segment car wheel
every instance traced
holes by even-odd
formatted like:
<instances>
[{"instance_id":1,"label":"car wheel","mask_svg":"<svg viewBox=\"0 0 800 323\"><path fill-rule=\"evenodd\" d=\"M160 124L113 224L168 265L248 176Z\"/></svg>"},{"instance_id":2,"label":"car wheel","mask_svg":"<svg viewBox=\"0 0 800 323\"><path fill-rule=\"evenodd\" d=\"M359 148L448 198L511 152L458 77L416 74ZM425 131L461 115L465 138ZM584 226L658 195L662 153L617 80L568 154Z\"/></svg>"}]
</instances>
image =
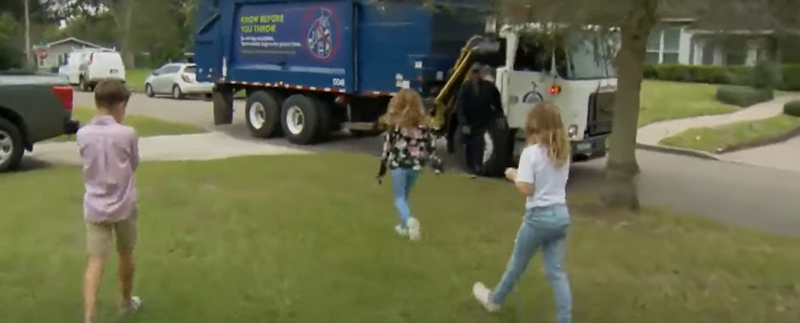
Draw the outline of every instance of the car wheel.
<instances>
[{"instance_id":1,"label":"car wheel","mask_svg":"<svg viewBox=\"0 0 800 323\"><path fill-rule=\"evenodd\" d=\"M19 165L22 159L24 151L24 144L19 129L12 123L5 119L0 118L0 173L17 168Z\"/></svg>"},{"instance_id":2,"label":"car wheel","mask_svg":"<svg viewBox=\"0 0 800 323\"><path fill-rule=\"evenodd\" d=\"M84 77L80 77L79 82L79 86L81 91L88 92L90 91L90 87Z\"/></svg>"},{"instance_id":3,"label":"car wheel","mask_svg":"<svg viewBox=\"0 0 800 323\"><path fill-rule=\"evenodd\" d=\"M151 85L152 84L147 83L145 86L145 92L146 96L151 98L155 96L155 94Z\"/></svg>"},{"instance_id":4,"label":"car wheel","mask_svg":"<svg viewBox=\"0 0 800 323\"><path fill-rule=\"evenodd\" d=\"M280 136L282 131L280 117L281 119L281 106L282 98L279 93L263 91L254 91L247 97L245 113L246 121L249 130L252 136L258 138L270 138Z\"/></svg>"},{"instance_id":5,"label":"car wheel","mask_svg":"<svg viewBox=\"0 0 800 323\"><path fill-rule=\"evenodd\" d=\"M175 84L173 87L172 91L172 95L173 99L177 100L181 100L185 97L179 85Z\"/></svg>"},{"instance_id":6,"label":"car wheel","mask_svg":"<svg viewBox=\"0 0 800 323\"><path fill-rule=\"evenodd\" d=\"M284 134L289 141L295 144L305 145L314 143L324 139L330 131L330 110L324 103L313 97L301 94L296 94L288 98L282 105L281 122Z\"/></svg>"}]
</instances>

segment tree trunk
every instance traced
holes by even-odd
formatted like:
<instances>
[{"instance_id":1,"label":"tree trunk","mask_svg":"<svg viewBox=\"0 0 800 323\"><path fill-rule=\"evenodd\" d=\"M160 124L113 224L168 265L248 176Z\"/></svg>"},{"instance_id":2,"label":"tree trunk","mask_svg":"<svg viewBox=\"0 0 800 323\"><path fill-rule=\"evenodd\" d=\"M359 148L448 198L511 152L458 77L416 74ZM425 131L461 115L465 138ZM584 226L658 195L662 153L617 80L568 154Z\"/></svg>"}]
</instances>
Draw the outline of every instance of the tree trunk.
<instances>
[{"instance_id":1,"label":"tree trunk","mask_svg":"<svg viewBox=\"0 0 800 323\"><path fill-rule=\"evenodd\" d=\"M25 49L24 53L25 53L26 58L25 62L28 69L33 69L35 64L31 51L32 47L31 42L31 32L30 28L31 23L30 18L30 5L29 0L24 0L24 15Z\"/></svg>"},{"instance_id":2,"label":"tree trunk","mask_svg":"<svg viewBox=\"0 0 800 323\"><path fill-rule=\"evenodd\" d=\"M634 8L628 18L628 22L621 27L621 45L616 58L618 74L618 84L615 99L613 123L613 130L610 136L610 149L606 166L606 186L601 198L608 207L617 208L626 208L637 211L640 207L635 180L640 171L636 158L636 138L638 127L638 119L640 104L640 94L646 50L646 39L652 27L652 15L649 15L646 8Z\"/></svg>"},{"instance_id":3,"label":"tree trunk","mask_svg":"<svg viewBox=\"0 0 800 323\"><path fill-rule=\"evenodd\" d=\"M113 16L114 16L120 38L121 52L122 60L127 69L131 69L135 67L134 56L134 52L132 46L131 32L132 18L134 9L133 0L123 0L116 3L117 5L113 7L114 12L112 12Z\"/></svg>"}]
</instances>

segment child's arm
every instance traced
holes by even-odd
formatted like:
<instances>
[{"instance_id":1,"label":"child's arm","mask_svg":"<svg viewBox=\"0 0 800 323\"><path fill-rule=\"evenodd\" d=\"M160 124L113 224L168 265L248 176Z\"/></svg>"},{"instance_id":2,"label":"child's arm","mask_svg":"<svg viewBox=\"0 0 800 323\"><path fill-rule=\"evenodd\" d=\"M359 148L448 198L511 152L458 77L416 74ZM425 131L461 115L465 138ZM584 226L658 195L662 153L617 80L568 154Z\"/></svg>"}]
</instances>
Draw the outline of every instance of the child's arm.
<instances>
[{"instance_id":1,"label":"child's arm","mask_svg":"<svg viewBox=\"0 0 800 323\"><path fill-rule=\"evenodd\" d=\"M384 177L387 171L387 165L390 151L391 147L391 137L392 135L391 130L387 130L384 136L384 140L383 149L381 156L381 160L377 177L379 180Z\"/></svg>"},{"instance_id":2,"label":"child's arm","mask_svg":"<svg viewBox=\"0 0 800 323\"><path fill-rule=\"evenodd\" d=\"M131 137L131 155L130 160L132 167L133 170L136 171L138 167L140 161L139 152L138 141L138 137L134 132Z\"/></svg>"}]
</instances>

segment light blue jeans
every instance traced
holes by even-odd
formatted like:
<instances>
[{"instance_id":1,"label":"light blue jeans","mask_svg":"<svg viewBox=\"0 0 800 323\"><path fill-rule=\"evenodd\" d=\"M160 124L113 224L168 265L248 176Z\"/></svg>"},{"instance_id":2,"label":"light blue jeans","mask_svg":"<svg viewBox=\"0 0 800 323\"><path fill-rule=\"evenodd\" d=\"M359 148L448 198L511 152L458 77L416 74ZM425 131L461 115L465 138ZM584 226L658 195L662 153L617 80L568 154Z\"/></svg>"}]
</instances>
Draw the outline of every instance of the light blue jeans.
<instances>
[{"instance_id":1,"label":"light blue jeans","mask_svg":"<svg viewBox=\"0 0 800 323\"><path fill-rule=\"evenodd\" d=\"M392 184L392 193L394 201L394 204L398 212L401 219L401 226L405 227L407 220L411 217L411 213L409 205L409 194L414 185L422 172L411 169L403 168L396 168L391 170Z\"/></svg>"},{"instance_id":2,"label":"light blue jeans","mask_svg":"<svg viewBox=\"0 0 800 323\"><path fill-rule=\"evenodd\" d=\"M572 300L569 282L563 263L566 247L566 238L569 225L569 212L564 204L544 207L537 207L526 210L523 223L518 232L513 250L505 272L501 280L491 293L491 299L494 304L502 304L523 273L529 261L540 247L543 252L543 265L547 279L553 290L555 299L557 323L571 323Z\"/></svg>"}]
</instances>

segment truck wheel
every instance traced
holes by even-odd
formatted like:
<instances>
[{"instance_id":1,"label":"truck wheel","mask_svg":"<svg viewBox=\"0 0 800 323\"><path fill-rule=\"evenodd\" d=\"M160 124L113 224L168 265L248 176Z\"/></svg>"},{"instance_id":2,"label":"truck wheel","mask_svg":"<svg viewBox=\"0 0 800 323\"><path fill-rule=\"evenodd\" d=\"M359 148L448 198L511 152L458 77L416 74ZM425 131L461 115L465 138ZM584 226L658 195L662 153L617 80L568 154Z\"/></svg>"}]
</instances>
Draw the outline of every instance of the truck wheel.
<instances>
[{"instance_id":1,"label":"truck wheel","mask_svg":"<svg viewBox=\"0 0 800 323\"><path fill-rule=\"evenodd\" d=\"M285 135L289 141L295 144L305 145L314 143L325 138L330 131L330 112L324 104L315 98L306 95L296 94L288 98L282 105L281 122L282 128Z\"/></svg>"},{"instance_id":2,"label":"truck wheel","mask_svg":"<svg viewBox=\"0 0 800 323\"><path fill-rule=\"evenodd\" d=\"M270 138L280 136L282 130L280 125L281 115L280 97L278 93L262 91L254 91L247 97L245 114L247 126L252 136L259 138Z\"/></svg>"},{"instance_id":3,"label":"truck wheel","mask_svg":"<svg viewBox=\"0 0 800 323\"><path fill-rule=\"evenodd\" d=\"M476 175L491 177L501 176L509 165L511 161L512 153L509 149L510 146L508 140L511 140L508 129L503 129L493 125L485 129L479 140L483 140L484 150L482 163L476 171ZM466 148L461 134L455 134L455 151L460 164L466 169Z\"/></svg>"},{"instance_id":4,"label":"truck wheel","mask_svg":"<svg viewBox=\"0 0 800 323\"><path fill-rule=\"evenodd\" d=\"M24 149L22 137L17 127L6 119L0 118L0 173L17 168L22 160Z\"/></svg>"}]
</instances>

